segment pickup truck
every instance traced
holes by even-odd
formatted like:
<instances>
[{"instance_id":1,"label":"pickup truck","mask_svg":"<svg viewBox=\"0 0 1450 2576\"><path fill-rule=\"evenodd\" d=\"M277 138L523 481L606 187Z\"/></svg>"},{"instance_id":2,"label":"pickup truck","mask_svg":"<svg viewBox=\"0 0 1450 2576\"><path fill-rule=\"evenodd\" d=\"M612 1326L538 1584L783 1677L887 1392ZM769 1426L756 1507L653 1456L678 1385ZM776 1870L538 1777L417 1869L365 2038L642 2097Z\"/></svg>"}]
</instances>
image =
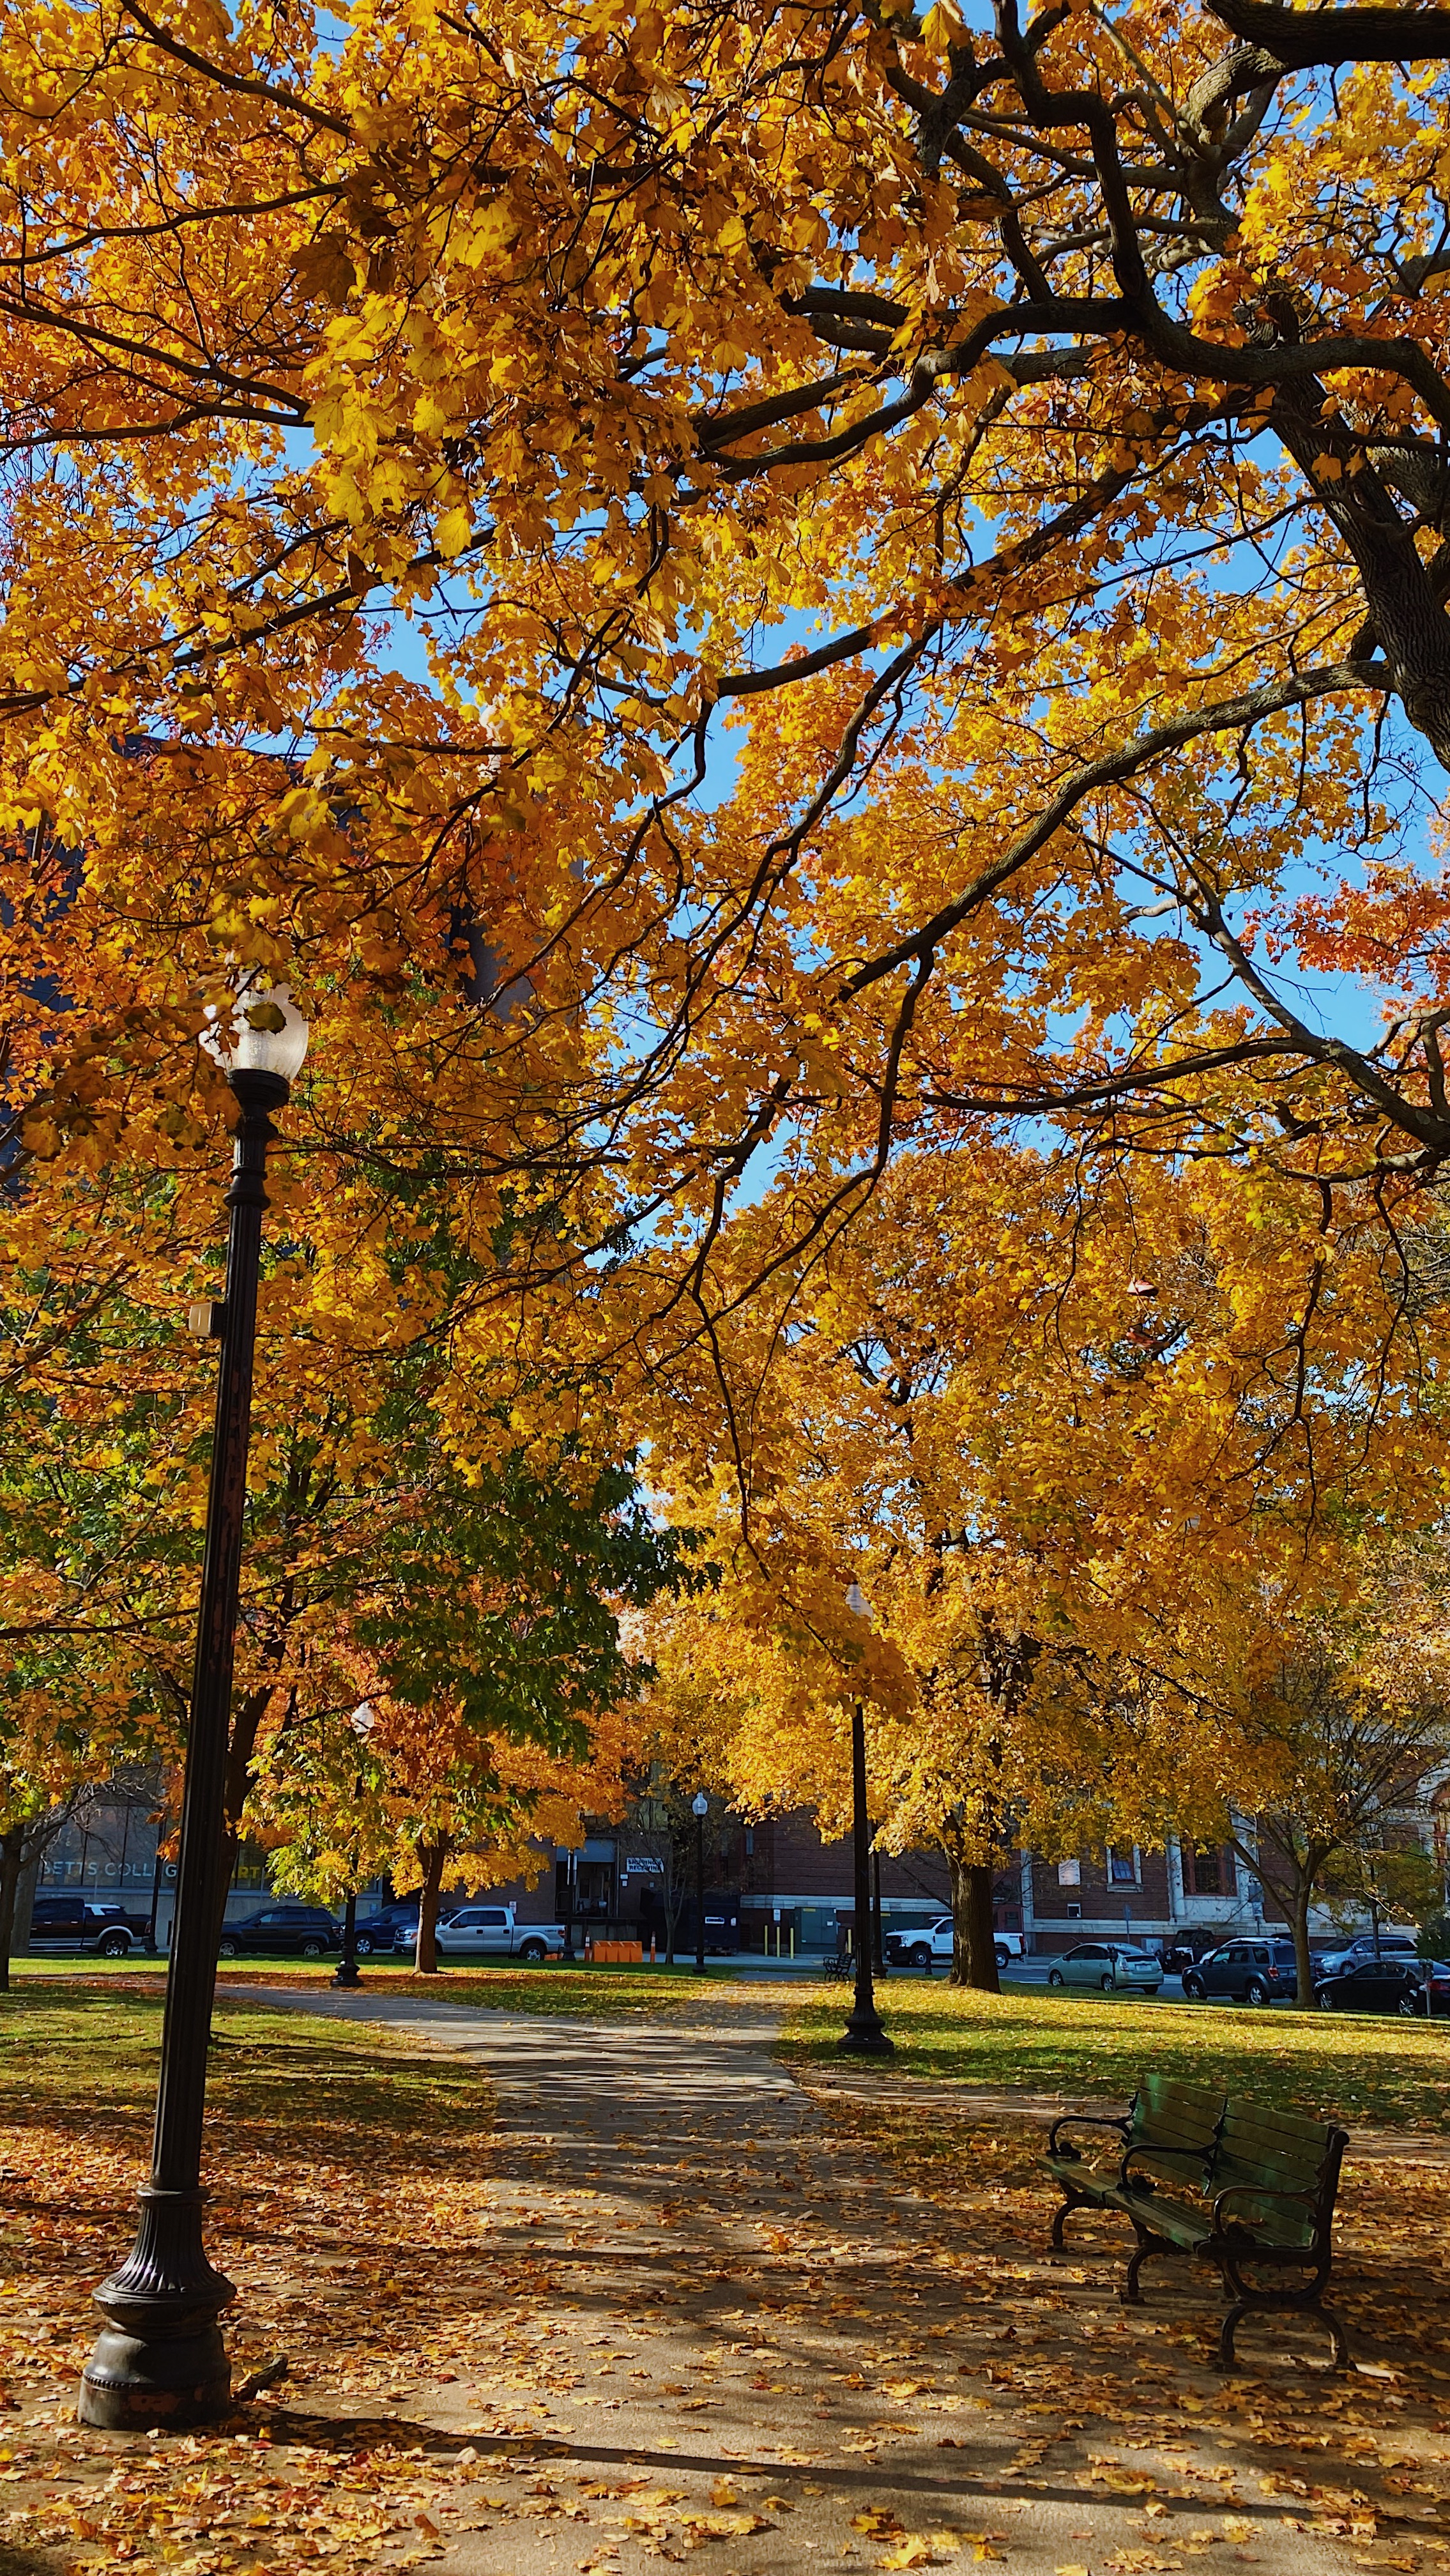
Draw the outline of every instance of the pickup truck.
<instances>
[{"instance_id":1,"label":"pickup truck","mask_svg":"<svg viewBox=\"0 0 1450 2576\"><path fill-rule=\"evenodd\" d=\"M78 1897L36 1897L32 1913L29 1945L32 1952L67 1954L91 1953L116 1958L145 1948L149 1917L128 1914L119 1905L86 1902Z\"/></svg>"},{"instance_id":2,"label":"pickup truck","mask_svg":"<svg viewBox=\"0 0 1450 2576\"><path fill-rule=\"evenodd\" d=\"M887 1933L884 1945L889 1964L926 1969L929 1974L938 1961L950 1965L953 1955L954 1936L952 1918L948 1915L929 1928ZM994 1935L995 1958L999 1972L1011 1959L1023 1956L1023 1941L1020 1932L999 1932Z\"/></svg>"},{"instance_id":3,"label":"pickup truck","mask_svg":"<svg viewBox=\"0 0 1450 2576\"><path fill-rule=\"evenodd\" d=\"M435 1937L438 1959L489 1957L508 1957L532 1964L563 1951L564 1931L560 1924L518 1923L514 1904L467 1904L452 1912L446 1922L440 1921Z\"/></svg>"}]
</instances>

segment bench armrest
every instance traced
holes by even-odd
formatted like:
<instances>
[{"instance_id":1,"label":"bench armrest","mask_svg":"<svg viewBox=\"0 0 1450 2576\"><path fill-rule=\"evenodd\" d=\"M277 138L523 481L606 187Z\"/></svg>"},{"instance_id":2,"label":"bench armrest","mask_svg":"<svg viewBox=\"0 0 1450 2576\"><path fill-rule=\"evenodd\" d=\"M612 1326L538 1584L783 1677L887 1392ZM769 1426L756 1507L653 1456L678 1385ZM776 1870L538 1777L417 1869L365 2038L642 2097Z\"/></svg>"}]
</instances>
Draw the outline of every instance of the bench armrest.
<instances>
[{"instance_id":1,"label":"bench armrest","mask_svg":"<svg viewBox=\"0 0 1450 2576\"><path fill-rule=\"evenodd\" d=\"M1126 2151L1119 2171L1119 2188L1135 2189L1142 2193L1150 2192L1156 2187L1153 2178L1147 2174L1135 2181L1130 2180L1130 2171L1134 2158L1139 2155L1179 2159L1204 2167L1213 2147L1211 2139L1200 2146L1176 2147L1155 2144L1150 2141L1135 2141Z\"/></svg>"},{"instance_id":2,"label":"bench armrest","mask_svg":"<svg viewBox=\"0 0 1450 2576\"><path fill-rule=\"evenodd\" d=\"M1080 2151L1070 2144L1059 2146L1059 2133L1068 2126L1085 2126L1113 2131L1121 2140L1129 2134L1130 2124L1129 2119L1079 2114L1063 2114L1052 2123L1049 2139L1048 2155L1061 2155L1070 2160L1080 2160Z\"/></svg>"},{"instance_id":3,"label":"bench armrest","mask_svg":"<svg viewBox=\"0 0 1450 2576\"><path fill-rule=\"evenodd\" d=\"M1291 2203L1307 2209L1317 2219L1321 2216L1322 2204L1319 2195L1267 2185L1241 2183L1227 2188L1215 2195L1212 2206L1213 2223L1216 2231L1221 2228L1223 2211L1228 2203L1240 2198Z\"/></svg>"}]
</instances>

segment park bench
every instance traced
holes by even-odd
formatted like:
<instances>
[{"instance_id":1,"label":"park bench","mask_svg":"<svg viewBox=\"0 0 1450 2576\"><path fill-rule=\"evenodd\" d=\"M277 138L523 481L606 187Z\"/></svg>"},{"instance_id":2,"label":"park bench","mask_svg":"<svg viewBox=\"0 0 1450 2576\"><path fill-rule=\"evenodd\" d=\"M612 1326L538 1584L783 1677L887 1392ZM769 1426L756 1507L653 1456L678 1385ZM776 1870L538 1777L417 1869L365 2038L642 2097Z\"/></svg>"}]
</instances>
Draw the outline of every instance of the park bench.
<instances>
[{"instance_id":1,"label":"park bench","mask_svg":"<svg viewBox=\"0 0 1450 2576\"><path fill-rule=\"evenodd\" d=\"M1125 2117L1116 2120L1067 2113L1052 2124L1046 2163L1065 2195L1052 2223L1052 2245L1063 2251L1065 2221L1079 2207L1128 2216L1136 2235L1122 2296L1140 2304L1139 2273L1149 2253L1196 2256L1217 2266L1230 2304L1221 2329L1219 2362L1234 2367L1236 2328L1246 2313L1267 2311L1313 2312L1330 2332L1336 2365L1349 2359L1341 2321L1323 2303L1332 2263L1331 2226L1347 2132L1161 2076L1145 2075ZM1117 2139L1119 2145L1095 2158L1073 2140L1084 2129Z\"/></svg>"}]
</instances>

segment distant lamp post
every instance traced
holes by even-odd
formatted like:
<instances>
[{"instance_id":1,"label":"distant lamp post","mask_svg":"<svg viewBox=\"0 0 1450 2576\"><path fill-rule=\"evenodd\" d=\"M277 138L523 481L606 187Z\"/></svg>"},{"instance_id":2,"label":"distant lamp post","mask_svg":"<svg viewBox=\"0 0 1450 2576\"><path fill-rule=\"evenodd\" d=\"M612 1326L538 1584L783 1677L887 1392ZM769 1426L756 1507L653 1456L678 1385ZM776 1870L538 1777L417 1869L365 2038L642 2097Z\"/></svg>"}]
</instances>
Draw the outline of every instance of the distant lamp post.
<instances>
[{"instance_id":1,"label":"distant lamp post","mask_svg":"<svg viewBox=\"0 0 1450 2576\"><path fill-rule=\"evenodd\" d=\"M837 2047L846 2052L881 2055L894 2053L894 2043L881 2022L874 2000L873 1955L874 1950L870 1839L868 1812L864 1704L859 1697L853 1701L851 1731L853 1805L854 1913L855 1986L853 2008ZM855 1615L869 1622L870 1611L858 1584L852 1583L847 1596L848 1606Z\"/></svg>"},{"instance_id":2,"label":"distant lamp post","mask_svg":"<svg viewBox=\"0 0 1450 2576\"><path fill-rule=\"evenodd\" d=\"M207 2259L202 2240L201 2149L220 1904L219 1868L245 1502L266 1153L276 1134L269 1113L285 1105L305 1056L309 1029L284 987L266 988L255 973L242 980L228 1024L216 1020L201 1041L224 1071L242 1112L235 1131L225 1302L192 1308L191 1328L221 1341L212 1455L151 2175L140 2191L140 2221L134 2250L94 2293L106 2321L84 2372L78 2407L81 2422L105 2429L179 2428L221 2419L231 2408L230 2370L217 2319L236 2293Z\"/></svg>"},{"instance_id":3,"label":"distant lamp post","mask_svg":"<svg viewBox=\"0 0 1450 2576\"><path fill-rule=\"evenodd\" d=\"M692 1811L695 1821L696 1973L702 1975L706 1973L704 1877L704 1823L709 1807L708 1795L698 1791L692 1802Z\"/></svg>"},{"instance_id":4,"label":"distant lamp post","mask_svg":"<svg viewBox=\"0 0 1450 2576\"><path fill-rule=\"evenodd\" d=\"M567 1963L576 1963L577 1955L574 1944L574 1921L577 1908L577 1853L570 1848L566 1861L562 1960Z\"/></svg>"},{"instance_id":5,"label":"distant lamp post","mask_svg":"<svg viewBox=\"0 0 1450 2576\"><path fill-rule=\"evenodd\" d=\"M346 1893L342 1951L332 1983L337 1988L356 1988L360 1983L356 1951L356 1886L350 1884ZM359 1748L354 1783L355 1804L360 1804L364 1783L362 1755L376 1724L376 1715L370 1704L364 1700L351 1714L347 1722L357 1739Z\"/></svg>"}]
</instances>

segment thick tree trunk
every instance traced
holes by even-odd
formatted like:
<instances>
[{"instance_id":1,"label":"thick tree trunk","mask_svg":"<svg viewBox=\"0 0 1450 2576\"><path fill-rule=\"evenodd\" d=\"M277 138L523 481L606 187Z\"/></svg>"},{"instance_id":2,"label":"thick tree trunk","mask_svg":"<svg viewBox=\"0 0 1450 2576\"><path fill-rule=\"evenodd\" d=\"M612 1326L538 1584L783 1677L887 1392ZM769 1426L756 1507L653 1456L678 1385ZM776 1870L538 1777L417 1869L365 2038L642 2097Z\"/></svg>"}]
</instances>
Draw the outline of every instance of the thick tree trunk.
<instances>
[{"instance_id":1,"label":"thick tree trunk","mask_svg":"<svg viewBox=\"0 0 1450 2576\"><path fill-rule=\"evenodd\" d=\"M949 1983L995 1993L1001 1990L995 1955L991 1864L962 1860L949 1844L942 1845L949 1866L953 1922L953 1957Z\"/></svg>"},{"instance_id":2,"label":"thick tree trunk","mask_svg":"<svg viewBox=\"0 0 1450 2576\"><path fill-rule=\"evenodd\" d=\"M45 1854L60 1827L47 1822L43 1828L27 1829L22 1849L23 1854L10 1932L11 1958L22 1955L28 1950L40 1872Z\"/></svg>"},{"instance_id":3,"label":"thick tree trunk","mask_svg":"<svg viewBox=\"0 0 1450 2576\"><path fill-rule=\"evenodd\" d=\"M216 1861L216 1875L213 1894L214 1948L220 1942L230 1887L240 1848L242 1819L250 1780L250 1767L262 1718L272 1696L270 1687L250 1694L234 1706L229 1737L224 1792L224 1814Z\"/></svg>"},{"instance_id":4,"label":"thick tree trunk","mask_svg":"<svg viewBox=\"0 0 1450 2576\"><path fill-rule=\"evenodd\" d=\"M1312 1893L1312 1881L1306 1875L1293 1890L1289 1909L1296 1964L1296 2007L1308 2008L1314 2005L1313 1977L1308 1928L1308 1917Z\"/></svg>"},{"instance_id":5,"label":"thick tree trunk","mask_svg":"<svg viewBox=\"0 0 1450 2576\"><path fill-rule=\"evenodd\" d=\"M10 1968L17 1898L25 1853L25 1836L23 1824L16 1823L0 1839L0 1992L10 1991Z\"/></svg>"},{"instance_id":6,"label":"thick tree trunk","mask_svg":"<svg viewBox=\"0 0 1450 2576\"><path fill-rule=\"evenodd\" d=\"M968 1984L976 1990L1000 1993L1000 1977L996 1962L995 1929L993 1919L993 1871L990 1863L973 1862L967 1872Z\"/></svg>"},{"instance_id":7,"label":"thick tree trunk","mask_svg":"<svg viewBox=\"0 0 1450 2576\"><path fill-rule=\"evenodd\" d=\"M948 1982L954 1986L970 1985L970 1887L969 1872L949 1843L943 1843L943 1850L948 1863L953 1925L953 1953Z\"/></svg>"},{"instance_id":8,"label":"thick tree trunk","mask_svg":"<svg viewBox=\"0 0 1450 2576\"><path fill-rule=\"evenodd\" d=\"M415 1973L425 1975L438 1973L436 1930L443 1872L448 1850L446 1838L441 1837L419 1848L423 1874L420 1890L420 1910L415 1956Z\"/></svg>"},{"instance_id":9,"label":"thick tree trunk","mask_svg":"<svg viewBox=\"0 0 1450 2576\"><path fill-rule=\"evenodd\" d=\"M1273 1836L1274 1847L1283 1855L1283 1870L1265 1868L1259 1849L1234 1839L1232 1848L1251 1870L1265 1894L1282 1909L1293 1944L1296 1964L1296 2008L1314 2007L1313 1975L1307 1919L1318 1879L1334 1847L1309 1844L1302 1854L1284 1834Z\"/></svg>"}]
</instances>

